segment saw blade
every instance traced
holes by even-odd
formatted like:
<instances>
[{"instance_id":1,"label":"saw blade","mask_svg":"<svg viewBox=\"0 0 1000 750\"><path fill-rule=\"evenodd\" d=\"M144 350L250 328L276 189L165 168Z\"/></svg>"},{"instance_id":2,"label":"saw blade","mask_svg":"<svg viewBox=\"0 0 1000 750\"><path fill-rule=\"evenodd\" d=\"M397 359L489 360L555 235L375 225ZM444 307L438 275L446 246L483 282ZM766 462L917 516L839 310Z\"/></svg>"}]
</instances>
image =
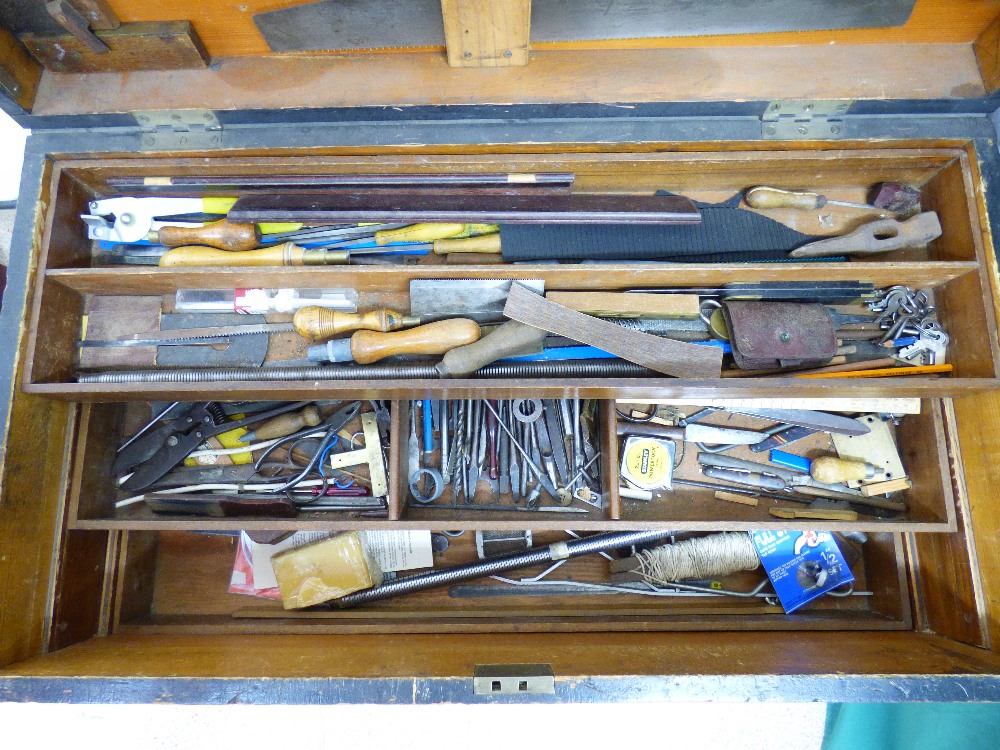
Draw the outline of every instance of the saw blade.
<instances>
[{"instance_id":1,"label":"saw blade","mask_svg":"<svg viewBox=\"0 0 1000 750\"><path fill-rule=\"evenodd\" d=\"M537 44L582 41L641 39L708 35L889 27L903 25L911 14L916 0L881 0L877 3L848 0L716 0L708 4L682 0L533 0L531 7L531 42ZM390 50L441 49L446 43L439 0L411 0L401 3L390 0L326 0L255 14L253 20L273 52L333 50Z\"/></svg>"},{"instance_id":2,"label":"saw blade","mask_svg":"<svg viewBox=\"0 0 1000 750\"><path fill-rule=\"evenodd\" d=\"M419 316L423 322L458 316L472 319L478 323L505 321L503 311L511 286L515 282L538 294L544 294L544 279L414 279L410 283L410 314Z\"/></svg>"}]
</instances>

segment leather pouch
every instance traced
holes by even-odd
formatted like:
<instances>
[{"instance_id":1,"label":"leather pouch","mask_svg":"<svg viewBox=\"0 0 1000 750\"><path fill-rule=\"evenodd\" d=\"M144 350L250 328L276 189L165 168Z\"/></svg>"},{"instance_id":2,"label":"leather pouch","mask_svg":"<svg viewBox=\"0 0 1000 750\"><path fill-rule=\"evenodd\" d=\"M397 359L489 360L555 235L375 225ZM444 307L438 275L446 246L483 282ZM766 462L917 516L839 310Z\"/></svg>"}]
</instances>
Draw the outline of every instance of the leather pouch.
<instances>
[{"instance_id":1,"label":"leather pouch","mask_svg":"<svg viewBox=\"0 0 1000 750\"><path fill-rule=\"evenodd\" d=\"M836 355L837 342L833 320L822 303L788 303L761 301L727 301L722 304L723 314L729 330L734 359L739 368L749 370L822 365Z\"/></svg>"}]
</instances>

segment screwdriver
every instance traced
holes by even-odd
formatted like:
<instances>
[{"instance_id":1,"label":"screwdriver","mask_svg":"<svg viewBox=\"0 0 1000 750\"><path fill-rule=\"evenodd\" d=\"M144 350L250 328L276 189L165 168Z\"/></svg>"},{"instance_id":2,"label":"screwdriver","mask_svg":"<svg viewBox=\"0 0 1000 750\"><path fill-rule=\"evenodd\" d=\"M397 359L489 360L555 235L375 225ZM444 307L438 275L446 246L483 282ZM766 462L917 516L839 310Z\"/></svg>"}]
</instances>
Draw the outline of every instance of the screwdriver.
<instances>
[{"instance_id":1,"label":"screwdriver","mask_svg":"<svg viewBox=\"0 0 1000 750\"><path fill-rule=\"evenodd\" d=\"M870 204L829 199L825 196L814 192L802 191L791 191L768 187L755 187L748 190L745 195L745 202L753 208L763 209L780 208L792 208L804 210L814 210L822 208L827 205L833 205L877 211L886 216L891 216L891 213Z\"/></svg>"},{"instance_id":2,"label":"screwdriver","mask_svg":"<svg viewBox=\"0 0 1000 750\"><path fill-rule=\"evenodd\" d=\"M259 266L294 266L347 264L350 260L349 252L341 250L329 250L317 248L303 248L290 242L284 244L239 252L231 252L203 246L189 245L174 248L164 253L157 264L161 267Z\"/></svg>"},{"instance_id":3,"label":"screwdriver","mask_svg":"<svg viewBox=\"0 0 1000 750\"><path fill-rule=\"evenodd\" d=\"M360 364L370 364L385 357L402 354L443 354L454 348L475 342L480 338L479 325L470 319L455 318L430 323L406 330L387 333L362 330L355 333L348 339L340 339L309 347L308 358L316 362L356 362Z\"/></svg>"},{"instance_id":4,"label":"screwdriver","mask_svg":"<svg viewBox=\"0 0 1000 750\"><path fill-rule=\"evenodd\" d=\"M433 223L419 223L396 229L377 231L374 234L376 245L382 245L398 242L429 242L452 238L464 238L496 233L499 232L499 226L491 224Z\"/></svg>"}]
</instances>

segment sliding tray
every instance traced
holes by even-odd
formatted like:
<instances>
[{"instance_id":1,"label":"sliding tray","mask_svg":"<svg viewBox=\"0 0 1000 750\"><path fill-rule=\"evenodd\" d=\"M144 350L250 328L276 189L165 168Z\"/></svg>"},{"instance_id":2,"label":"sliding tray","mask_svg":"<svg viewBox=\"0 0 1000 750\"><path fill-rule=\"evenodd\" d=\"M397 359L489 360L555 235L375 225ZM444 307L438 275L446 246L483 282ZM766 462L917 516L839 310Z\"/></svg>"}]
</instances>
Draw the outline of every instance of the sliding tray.
<instances>
[{"instance_id":1,"label":"sliding tray","mask_svg":"<svg viewBox=\"0 0 1000 750\"><path fill-rule=\"evenodd\" d=\"M216 518L154 513L136 491L126 492L117 487L111 469L117 447L149 420L154 411L148 403L80 405L76 417L76 438L69 447L73 460L66 478L71 529L163 530L210 529L217 531L386 528L417 529L446 524L445 529L563 529L569 527L583 531L634 529L661 529L718 531L770 528L850 530L943 532L956 530L955 484L962 471L961 455L954 445L954 423L950 401L922 400L919 413L903 415L892 428L902 463L913 486L893 496L906 502L907 511L882 517L863 514L855 521L779 520L769 514L770 507L801 507L794 502L763 499L755 506L717 500L711 490L676 485L673 491L658 491L651 501L628 500L619 495L619 441L614 435L616 418L614 401L596 402L596 444L601 508L574 499L569 505L575 512L525 510L526 503L506 494L493 499L483 476L473 505L509 507L500 509L450 507L451 488L429 505L418 502L410 491L407 466L410 402L391 402L392 423L387 451L388 491L383 514L336 511L314 511L304 504L295 518L237 516ZM828 435L817 435L787 447L788 451L810 456L834 453ZM676 475L705 480L693 459L698 450L694 443L678 443L678 454L683 457ZM563 507L543 492L538 504L550 508ZM725 424L724 414L706 421ZM754 459L766 462L766 454L757 454ZM439 452L433 453L431 466L439 459ZM755 429L770 423L755 421Z\"/></svg>"},{"instance_id":2,"label":"sliding tray","mask_svg":"<svg viewBox=\"0 0 1000 750\"><path fill-rule=\"evenodd\" d=\"M36 258L39 271L29 321L27 360L21 383L27 392L80 400L133 400L154 393L164 398L249 397L296 397L319 393L404 398L419 394L453 397L516 395L529 389L534 395L555 397L570 389L584 396L644 398L682 395L816 395L850 388L853 395L951 396L996 387L999 361L992 265L982 229L984 210L975 189L976 169L968 151L954 148L770 151L608 152L592 145L581 153L509 153L342 156L292 154L252 157L210 156L199 160L143 157L120 159L56 159L51 174L51 200ZM813 381L792 377L695 379L591 377L541 377L536 380L494 378L349 380L281 373L281 380L265 379L254 369L207 381L192 373L179 382L76 383L77 341L94 296L162 296L165 310L178 289L351 287L357 290L361 309L382 303L407 309L411 279L544 279L547 290L615 290L665 287L704 287L736 282L839 280L870 282L880 289L899 284L931 291L941 324L951 337L946 359L953 369L945 376ZM464 174L480 172L566 171L575 173L574 192L604 194L649 194L662 187L701 200L719 202L750 186L764 184L791 189L809 187L837 199L864 200L867 187L887 179L921 186L924 210L937 211L944 234L926 246L869 257L861 262L702 263L516 264L461 265L432 254L413 264L385 266L210 268L94 267L93 247L79 218L93 199L121 194L107 184L110 177L250 173L301 174L413 173ZM776 208L767 214L810 234L841 234L873 218L870 211L847 209L808 211ZM284 359L287 351L276 346L269 359Z\"/></svg>"}]
</instances>

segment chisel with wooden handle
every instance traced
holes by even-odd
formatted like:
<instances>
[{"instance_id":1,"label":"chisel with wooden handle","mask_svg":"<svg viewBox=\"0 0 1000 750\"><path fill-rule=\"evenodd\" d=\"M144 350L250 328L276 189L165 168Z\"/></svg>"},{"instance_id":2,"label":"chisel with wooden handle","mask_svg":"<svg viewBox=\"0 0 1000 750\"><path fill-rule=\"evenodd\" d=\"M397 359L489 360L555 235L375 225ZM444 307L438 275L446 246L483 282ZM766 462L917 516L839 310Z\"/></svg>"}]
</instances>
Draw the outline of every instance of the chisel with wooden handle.
<instances>
[{"instance_id":1,"label":"chisel with wooden handle","mask_svg":"<svg viewBox=\"0 0 1000 750\"><path fill-rule=\"evenodd\" d=\"M331 250L319 248L303 248L293 243L286 243L276 246L238 252L231 252L210 247L191 245L173 248L164 254L158 263L159 267L209 267L216 266L233 267L332 265L349 263L350 254L342 250Z\"/></svg>"},{"instance_id":2,"label":"chisel with wooden handle","mask_svg":"<svg viewBox=\"0 0 1000 750\"><path fill-rule=\"evenodd\" d=\"M922 246L941 236L942 230L938 216L935 212L924 212L904 221L898 221L894 219L883 219L867 223L850 233L840 236L808 243L790 251L789 256L796 259L848 255L872 255L902 249Z\"/></svg>"},{"instance_id":3,"label":"chisel with wooden handle","mask_svg":"<svg viewBox=\"0 0 1000 750\"><path fill-rule=\"evenodd\" d=\"M341 339L310 347L308 353L309 360L320 362L356 362L360 364L369 364L389 356L405 354L443 354L454 348L475 342L480 338L480 328L473 320L459 318L430 323L403 331L385 333L361 330L355 333L348 339Z\"/></svg>"},{"instance_id":4,"label":"chisel with wooden handle","mask_svg":"<svg viewBox=\"0 0 1000 750\"><path fill-rule=\"evenodd\" d=\"M172 226L164 226L149 234L149 240L170 247L175 247L187 245L206 246L230 252L240 252L253 250L259 246L261 241L261 231L255 223L233 223L223 220L198 227Z\"/></svg>"}]
</instances>

